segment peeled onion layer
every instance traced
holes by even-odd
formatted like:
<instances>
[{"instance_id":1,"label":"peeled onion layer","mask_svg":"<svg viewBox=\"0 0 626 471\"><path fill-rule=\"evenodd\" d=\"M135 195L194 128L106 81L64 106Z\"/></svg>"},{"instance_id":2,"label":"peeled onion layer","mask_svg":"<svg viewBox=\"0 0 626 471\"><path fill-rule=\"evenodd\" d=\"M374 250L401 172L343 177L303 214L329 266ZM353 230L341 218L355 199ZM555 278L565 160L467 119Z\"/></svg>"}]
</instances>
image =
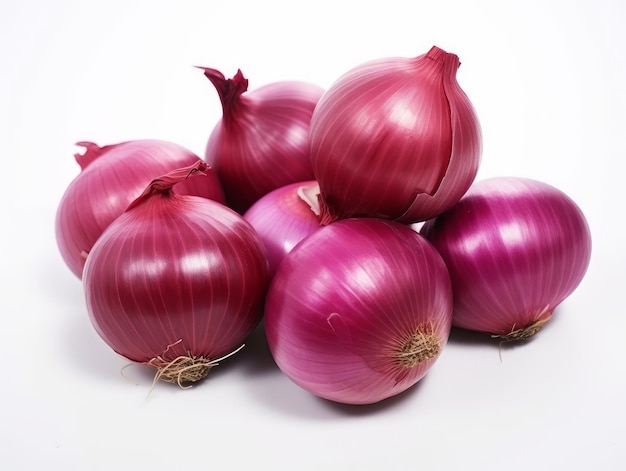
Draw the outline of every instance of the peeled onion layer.
<instances>
[{"instance_id":1,"label":"peeled onion layer","mask_svg":"<svg viewBox=\"0 0 626 471\"><path fill-rule=\"evenodd\" d=\"M341 220L320 228L299 243L283 260L273 278L267 295L264 322L269 348L278 367L296 384L319 397L346 404L371 404L401 393L419 381L433 365L446 344L451 328L452 294L449 276L443 261L432 245L410 227L394 222L371 218Z\"/></svg>"},{"instance_id":2,"label":"peeled onion layer","mask_svg":"<svg viewBox=\"0 0 626 471\"><path fill-rule=\"evenodd\" d=\"M283 258L303 239L320 228L319 213L316 214L319 188L315 181L305 181L286 185L276 189L263 196L246 211L243 216L255 229L263 241L266 248L271 275L273 275Z\"/></svg>"},{"instance_id":3,"label":"peeled onion layer","mask_svg":"<svg viewBox=\"0 0 626 471\"><path fill-rule=\"evenodd\" d=\"M170 190L176 184L194 178L200 180L208 165L201 161L193 166L178 169L153 180L143 193L103 232L86 261L83 283L89 317L98 334L113 350L131 361L148 365L157 369L156 379L175 382L181 385L201 380L217 362L238 350L262 318L264 301L269 279L268 264L263 244L254 230L239 214L222 204L205 198L177 194Z\"/></svg>"},{"instance_id":4,"label":"peeled onion layer","mask_svg":"<svg viewBox=\"0 0 626 471\"><path fill-rule=\"evenodd\" d=\"M554 311L578 286L586 273L591 258L591 237L589 227L582 211L572 199L560 190L544 182L520 177L493 177L473 184L465 196L451 209L424 224L420 231L437 249L445 261L451 276L454 295L453 326L489 334L503 341L519 341L531 338L549 321Z\"/></svg>"}]
</instances>

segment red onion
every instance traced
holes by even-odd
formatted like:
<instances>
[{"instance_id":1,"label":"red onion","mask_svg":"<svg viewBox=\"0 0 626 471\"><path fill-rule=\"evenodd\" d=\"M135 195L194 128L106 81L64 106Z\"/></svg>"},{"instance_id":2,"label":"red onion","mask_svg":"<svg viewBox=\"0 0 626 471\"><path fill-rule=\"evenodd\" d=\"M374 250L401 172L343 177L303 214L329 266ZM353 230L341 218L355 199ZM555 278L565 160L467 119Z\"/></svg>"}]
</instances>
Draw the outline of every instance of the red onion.
<instances>
[{"instance_id":1,"label":"red onion","mask_svg":"<svg viewBox=\"0 0 626 471\"><path fill-rule=\"evenodd\" d=\"M169 142L156 140L136 140L100 147L92 142L80 142L76 145L86 147L84 154L74 154L82 172L68 185L58 207L56 217L56 238L59 249L66 264L77 277L81 278L86 257L96 240L111 222L124 212L130 202L139 196L151 179L169 171L192 164L198 160L198 156L180 145ZM206 169L207 179L192 179L177 186L176 193L198 195L221 202L226 202L220 182L212 171Z\"/></svg>"},{"instance_id":2,"label":"red onion","mask_svg":"<svg viewBox=\"0 0 626 471\"><path fill-rule=\"evenodd\" d=\"M272 190L288 184L313 179L310 158L309 125L313 110L324 90L310 83L297 81L284 81L271 83L247 93L248 81L239 70L232 79L228 79L219 71L209 68L201 68L217 90L222 104L223 116L211 133L206 148L205 159L215 170L223 185L229 206L241 213L262 196Z\"/></svg>"},{"instance_id":3,"label":"red onion","mask_svg":"<svg viewBox=\"0 0 626 471\"><path fill-rule=\"evenodd\" d=\"M269 348L279 368L296 384L319 397L346 404L367 404L377 402L405 391L424 376L439 356L447 341L451 327L452 295L450 280L444 262L431 244L407 226L392 221L364 218L343 220L323 227L303 240L286 256L275 274L268 291L264 321Z\"/></svg>"},{"instance_id":4,"label":"red onion","mask_svg":"<svg viewBox=\"0 0 626 471\"><path fill-rule=\"evenodd\" d=\"M362 64L344 74L322 96L311 120L311 156L314 175L320 186L321 219L323 224L348 217L362 216L386 218L410 223L428 219L451 207L467 190L476 176L480 160L482 145L480 126L472 104L456 81L456 72L460 64L457 56L434 47L428 53L414 58L385 58Z\"/></svg>"},{"instance_id":5,"label":"red onion","mask_svg":"<svg viewBox=\"0 0 626 471\"><path fill-rule=\"evenodd\" d=\"M284 256L291 251L296 244L320 228L319 215L314 212L319 209L317 205L317 195L320 189L315 181L293 183L274 190L262 197L249 208L243 216L255 229L265 244L271 274L273 275Z\"/></svg>"},{"instance_id":6,"label":"red onion","mask_svg":"<svg viewBox=\"0 0 626 471\"><path fill-rule=\"evenodd\" d=\"M454 306L453 324L461 328L488 333L506 341L526 339L535 334L551 317L555 308L572 293L582 280L590 261L591 249L591 236L585 217L577 205L561 191L543 182L517 177L497 177L475 183L461 200L449 211L424 224L420 232L436 246L447 264L453 284Z\"/></svg>"},{"instance_id":7,"label":"red onion","mask_svg":"<svg viewBox=\"0 0 626 471\"><path fill-rule=\"evenodd\" d=\"M181 183L190 175L207 171L207 164L200 160L192 166L178 169L152 181L144 193L105 230L92 249L85 266L83 282L89 315L97 332L114 351L134 362L144 363L157 368L157 379L184 384L202 379L218 359L238 348L260 321L269 278L267 260L262 242L252 227L238 214L220 203L201 197L175 194L172 190L173 185Z\"/></svg>"}]
</instances>

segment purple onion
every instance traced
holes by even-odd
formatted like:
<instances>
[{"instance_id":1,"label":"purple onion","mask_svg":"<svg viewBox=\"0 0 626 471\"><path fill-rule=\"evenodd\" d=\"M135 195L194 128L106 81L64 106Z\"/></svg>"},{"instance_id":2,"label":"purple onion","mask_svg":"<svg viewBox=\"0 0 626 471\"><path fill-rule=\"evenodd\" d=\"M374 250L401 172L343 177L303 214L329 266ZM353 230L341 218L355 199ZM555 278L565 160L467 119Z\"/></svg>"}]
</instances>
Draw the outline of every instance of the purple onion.
<instances>
[{"instance_id":1,"label":"purple onion","mask_svg":"<svg viewBox=\"0 0 626 471\"><path fill-rule=\"evenodd\" d=\"M346 404L370 404L401 393L419 381L435 363L447 341L451 327L452 295L450 280L444 262L431 244L419 234L407 226L391 221L364 218L342 220L322 227L299 243L283 260L272 280L267 297L264 322L270 350L279 368L296 384L319 397Z\"/></svg>"},{"instance_id":2,"label":"purple onion","mask_svg":"<svg viewBox=\"0 0 626 471\"><path fill-rule=\"evenodd\" d=\"M550 319L556 307L572 293L582 280L589 265L591 253L591 236L587 222L580 208L563 192L545 183L530 179L514 177L497 177L475 183L464 197L450 210L425 223L420 231L440 252L450 272L454 295L453 325L466 329L488 333L505 340L519 340L531 337Z\"/></svg>"}]
</instances>

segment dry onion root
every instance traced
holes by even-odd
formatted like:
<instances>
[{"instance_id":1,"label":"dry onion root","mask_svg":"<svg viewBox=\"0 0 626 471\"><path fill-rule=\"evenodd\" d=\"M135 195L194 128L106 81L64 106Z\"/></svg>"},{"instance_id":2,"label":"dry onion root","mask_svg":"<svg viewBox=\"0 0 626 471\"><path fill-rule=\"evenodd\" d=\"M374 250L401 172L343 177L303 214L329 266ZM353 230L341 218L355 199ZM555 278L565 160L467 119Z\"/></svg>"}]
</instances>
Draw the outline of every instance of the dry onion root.
<instances>
[{"instance_id":1,"label":"dry onion root","mask_svg":"<svg viewBox=\"0 0 626 471\"><path fill-rule=\"evenodd\" d=\"M441 353L443 348L440 339L435 335L432 321L427 328L421 326L408 338L405 341L397 352L396 357L399 366L408 369L412 368L423 362L436 358Z\"/></svg>"},{"instance_id":2,"label":"dry onion root","mask_svg":"<svg viewBox=\"0 0 626 471\"><path fill-rule=\"evenodd\" d=\"M503 344L514 342L519 342L528 340L534 336L548 321L551 317L551 312L547 317L540 319L525 327L516 329L514 325L509 334L501 335L494 334L490 337L500 340L499 345L499 353L500 361L502 361L502 348Z\"/></svg>"},{"instance_id":3,"label":"dry onion root","mask_svg":"<svg viewBox=\"0 0 626 471\"><path fill-rule=\"evenodd\" d=\"M515 329L515 326L508 334L504 335L492 335L492 338L496 338L501 340L501 342L512 342L526 340L530 338L536 334L547 322L551 316L538 320L530 325L523 328Z\"/></svg>"},{"instance_id":4,"label":"dry onion root","mask_svg":"<svg viewBox=\"0 0 626 471\"><path fill-rule=\"evenodd\" d=\"M153 388L159 380L176 384L182 389L188 389L192 387L192 383L197 382L205 378L213 367L219 365L219 362L239 352L246 345L242 345L235 350L217 359L211 359L207 357L193 355L189 352L185 355L179 356L170 361L166 360L160 355L145 363L157 369L153 382ZM167 347L166 351L180 342L180 340L174 344Z\"/></svg>"}]
</instances>

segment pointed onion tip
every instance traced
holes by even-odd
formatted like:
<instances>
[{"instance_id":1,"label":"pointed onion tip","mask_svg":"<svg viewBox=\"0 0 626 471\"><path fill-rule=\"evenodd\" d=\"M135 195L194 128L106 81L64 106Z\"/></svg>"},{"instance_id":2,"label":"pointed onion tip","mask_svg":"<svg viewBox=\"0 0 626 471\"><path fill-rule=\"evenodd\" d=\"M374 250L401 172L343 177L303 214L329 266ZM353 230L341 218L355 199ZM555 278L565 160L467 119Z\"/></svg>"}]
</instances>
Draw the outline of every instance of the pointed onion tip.
<instances>
[{"instance_id":1,"label":"pointed onion tip","mask_svg":"<svg viewBox=\"0 0 626 471\"><path fill-rule=\"evenodd\" d=\"M232 115L233 110L241 95L248 90L248 79L245 78L239 68L233 78L227 79L223 73L216 69L205 67L196 67L204 71L204 75L208 78L215 88L222 104L223 115L227 120Z\"/></svg>"},{"instance_id":2,"label":"pointed onion tip","mask_svg":"<svg viewBox=\"0 0 626 471\"><path fill-rule=\"evenodd\" d=\"M198 159L194 164L173 170L162 176L156 178L151 181L142 194L129 204L126 210L127 211L140 204L152 195L158 193L169 193L174 185L186 180L193 175L206 176L205 171L210 167L205 161Z\"/></svg>"},{"instance_id":3,"label":"pointed onion tip","mask_svg":"<svg viewBox=\"0 0 626 471\"><path fill-rule=\"evenodd\" d=\"M95 143L90 141L80 141L74 144L84 148L84 150L82 153L78 152L74 154L75 159L83 171L90 163L91 163L101 155L105 152L106 147L101 147Z\"/></svg>"}]
</instances>

